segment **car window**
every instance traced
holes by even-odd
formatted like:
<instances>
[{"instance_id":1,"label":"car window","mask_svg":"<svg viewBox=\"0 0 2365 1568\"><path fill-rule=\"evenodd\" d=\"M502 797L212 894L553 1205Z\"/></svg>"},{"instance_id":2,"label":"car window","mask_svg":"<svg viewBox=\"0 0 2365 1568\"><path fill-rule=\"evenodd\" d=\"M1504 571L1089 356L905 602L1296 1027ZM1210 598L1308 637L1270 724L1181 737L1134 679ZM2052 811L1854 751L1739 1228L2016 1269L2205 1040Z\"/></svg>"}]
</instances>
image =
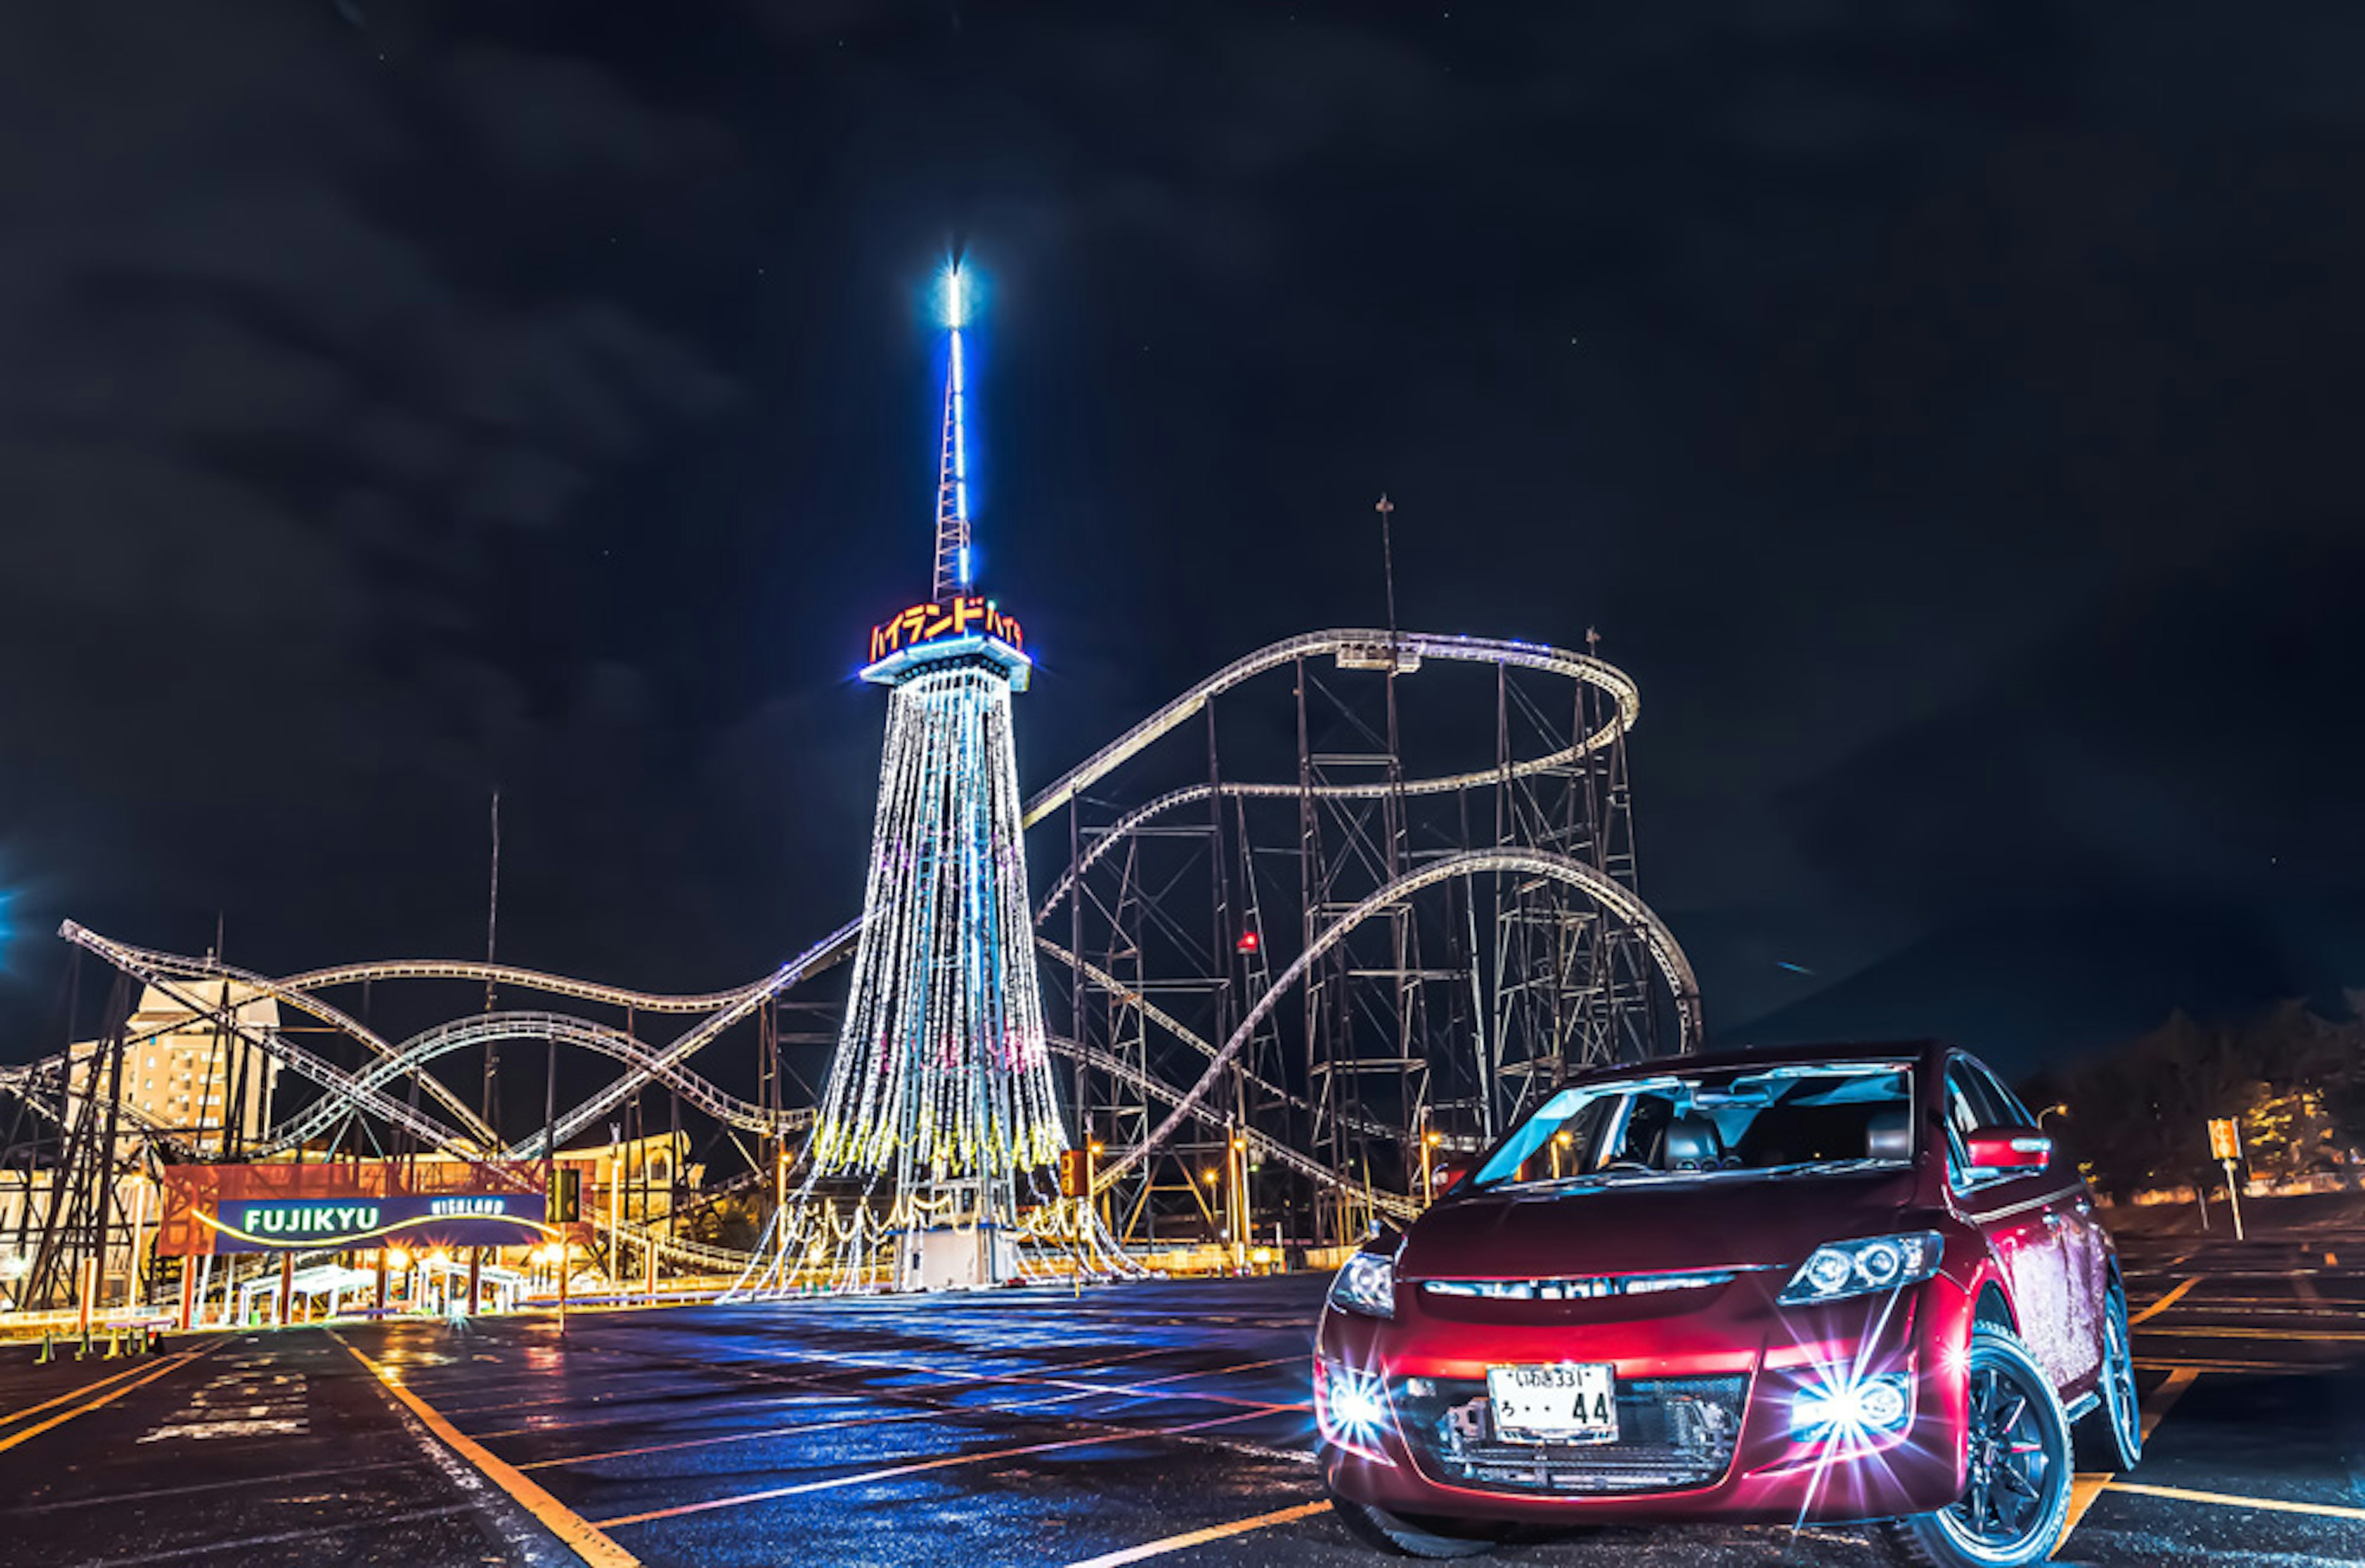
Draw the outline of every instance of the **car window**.
<instances>
[{"instance_id":1,"label":"car window","mask_svg":"<svg viewBox=\"0 0 2365 1568\"><path fill-rule=\"evenodd\" d=\"M1959 1057L1949 1065L1946 1077L1946 1128L1948 1139L1950 1182L1956 1190L2007 1178L2007 1173L1980 1173L1975 1177L1967 1164L1966 1136L1981 1127L2027 1124L2027 1112L1994 1078L1977 1063Z\"/></svg>"},{"instance_id":2,"label":"car window","mask_svg":"<svg viewBox=\"0 0 2365 1568\"><path fill-rule=\"evenodd\" d=\"M1988 1068L1975 1061L1969 1063L1978 1081L1986 1088L1990 1099L1998 1113L1997 1125L2034 1126L2034 1118L2023 1102Z\"/></svg>"},{"instance_id":3,"label":"car window","mask_svg":"<svg viewBox=\"0 0 2365 1568\"><path fill-rule=\"evenodd\" d=\"M1572 1087L1555 1094L1482 1163L1472 1187L1569 1180L1620 1180L1654 1175L1689 1177L1733 1171L1810 1171L1908 1162L1912 1146L1912 1071L1900 1061L1846 1062L1726 1069Z\"/></svg>"}]
</instances>

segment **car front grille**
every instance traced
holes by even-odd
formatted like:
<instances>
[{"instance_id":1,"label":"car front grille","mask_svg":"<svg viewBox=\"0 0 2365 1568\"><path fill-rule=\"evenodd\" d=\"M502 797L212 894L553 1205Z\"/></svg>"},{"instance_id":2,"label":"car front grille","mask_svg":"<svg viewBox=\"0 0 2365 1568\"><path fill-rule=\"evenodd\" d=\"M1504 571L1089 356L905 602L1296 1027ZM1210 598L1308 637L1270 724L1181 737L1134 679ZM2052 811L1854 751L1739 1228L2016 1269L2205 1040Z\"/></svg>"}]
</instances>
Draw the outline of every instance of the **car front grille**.
<instances>
[{"instance_id":1,"label":"car front grille","mask_svg":"<svg viewBox=\"0 0 2365 1568\"><path fill-rule=\"evenodd\" d=\"M1404 1435L1420 1468L1441 1482L1487 1490L1529 1495L1597 1495L1688 1489L1711 1484L1723 1476L1732 1458L1748 1383L1744 1375L1620 1381L1615 1393L1620 1437L1614 1442L1582 1444L1506 1442L1496 1437L1484 1380L1399 1379L1390 1390Z\"/></svg>"}]
</instances>

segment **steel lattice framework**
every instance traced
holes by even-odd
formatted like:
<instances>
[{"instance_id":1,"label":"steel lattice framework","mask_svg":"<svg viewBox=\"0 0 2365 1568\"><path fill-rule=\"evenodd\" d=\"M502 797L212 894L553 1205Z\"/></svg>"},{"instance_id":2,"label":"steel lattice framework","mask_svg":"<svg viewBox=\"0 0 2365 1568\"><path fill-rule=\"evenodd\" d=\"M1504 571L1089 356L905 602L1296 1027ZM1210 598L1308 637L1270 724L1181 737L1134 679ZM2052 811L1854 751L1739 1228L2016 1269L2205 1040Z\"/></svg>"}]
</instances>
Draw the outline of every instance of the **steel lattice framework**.
<instances>
[{"instance_id":1,"label":"steel lattice framework","mask_svg":"<svg viewBox=\"0 0 2365 1568\"><path fill-rule=\"evenodd\" d=\"M1230 1134L1245 1144L1258 1222L1308 1238L1413 1212L1419 1204L1418 1150L1429 1131L1458 1148L1499 1128L1557 1075L1588 1063L1690 1048L1700 1036L1698 990L1678 943L1634 890L1622 750L1640 702L1631 679L1597 658L1540 644L1406 632L1394 640L1399 681L1473 677L1495 697L1498 751L1492 767L1366 768L1381 777L1339 779L1316 771L1317 714L1351 698L1387 633L1351 628L1284 639L1216 672L1034 797L1023 811L1040 851L1069 851L1033 914L1048 994L1045 1049L1061 1060L1070 1126L1105 1146L1096 1179L1117 1226L1144 1239L1158 1211L1186 1212L1181 1189ZM799 1150L815 1119L769 1064L782 1007L835 1010L813 990L855 957L864 923L851 920L757 981L723 991L676 996L468 960L413 959L343 965L275 979L220 963L120 944L69 921L61 935L275 1059L316 1091L248 1152L372 1136L463 1158L532 1158L582 1136L651 1091L756 1138L758 1169ZM596 1055L622 1068L600 1091L520 1137L497 1135L430 1070L498 1037ZM1214 736L1216 700L1246 708L1258 682L1283 682L1283 767L1296 765L1295 711L1308 714L1298 781L1234 778L1220 745L1192 752L1207 772L1124 802L1122 790L1165 749ZM544 1009L478 1014L389 1041L319 993L380 984L485 981L622 1015L616 1023ZM766 1047L755 1099L726 1090L696 1071L692 1058L749 1024ZM271 997L345 1047L256 1024L218 999L225 978ZM1407 823L1398 873L1344 897L1349 882L1391 804ZM55 1063L0 1074L0 1086L57 1126L71 1118ZM658 1239L664 1256L711 1269L724 1254ZM644 1039L635 1020L696 1014L669 1038ZM122 1135L170 1148L175 1129L127 1126ZM1401 926L1407 963L1393 968Z\"/></svg>"},{"instance_id":2,"label":"steel lattice framework","mask_svg":"<svg viewBox=\"0 0 2365 1568\"><path fill-rule=\"evenodd\" d=\"M1542 1090L1577 1068L1690 1048L1700 1036L1698 987L1679 946L1638 894L1625 744L1641 705L1632 680L1596 656L1528 643L1347 628L1281 641L1211 676L1042 792L1028 820L1068 838L1069 864L1038 908L1074 1036L1084 1044L1070 1092L1093 1136L1115 1154L1096 1177L1128 1242L1177 1217L1186 1231L1253 1214L1295 1234L1344 1239L1420 1197L1429 1157L1475 1148L1521 1114ZM1207 1175L1251 1190L1219 1216L1204 1190ZM1278 1145L1305 1154L1319 1174L1254 1153ZM1191 1082L1180 1111L1141 1085Z\"/></svg>"},{"instance_id":3,"label":"steel lattice framework","mask_svg":"<svg viewBox=\"0 0 2365 1568\"><path fill-rule=\"evenodd\" d=\"M544 1157L654 1094L736 1138L776 1211L755 1255L648 1234L633 1243L692 1269L736 1268L747 1292L878 1282L886 1239L951 1221L1001 1228L1093 1269L1125 1268L1118 1248L1176 1234L1340 1241L1420 1206L1434 1159L1488 1142L1573 1070L1694 1048L1702 1033L1698 986L1679 944L1640 896L1626 745L1641 709L1635 683L1592 650L1369 627L1310 633L1272 644L1210 675L1021 805L1011 705L1030 670L1017 621L971 588L962 276L952 274L931 599L874 629L868 678L891 688L864 913L747 986L689 996L646 992L485 962L409 959L315 969L281 980L119 943L67 922L61 934L315 1089L240 1154L375 1145L482 1159ZM603 1088L517 1138L434 1075L432 1064L522 1041L587 1055L621 1066ZM0 1090L76 1160L124 1164L190 1154L184 1132L75 1108L55 1063L0 1074ZM393 1041L319 993L400 980L484 985L487 1009ZM820 1106L792 1103L779 1053L784 1007L838 1018ZM691 1058L750 1022L759 1039L755 1098L727 1091L690 1067ZM1093 1150L1089 1199L1062 1199L1047 1174L1074 1136ZM230 1005L230 981L309 1022L274 1027ZM620 1014L491 1009L495 987ZM1057 873L1029 910L1026 836ZM667 1040L642 1038L644 1015L698 1015ZM843 1009L812 983L852 959Z\"/></svg>"}]
</instances>

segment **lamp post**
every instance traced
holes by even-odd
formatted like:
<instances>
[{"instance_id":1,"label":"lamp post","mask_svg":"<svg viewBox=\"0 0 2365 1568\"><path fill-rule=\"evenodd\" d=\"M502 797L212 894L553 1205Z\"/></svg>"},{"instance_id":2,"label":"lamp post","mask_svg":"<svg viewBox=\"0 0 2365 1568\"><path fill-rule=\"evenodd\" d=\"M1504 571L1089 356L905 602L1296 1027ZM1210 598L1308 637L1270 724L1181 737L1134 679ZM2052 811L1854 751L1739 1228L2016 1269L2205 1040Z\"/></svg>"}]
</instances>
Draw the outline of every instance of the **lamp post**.
<instances>
[{"instance_id":1,"label":"lamp post","mask_svg":"<svg viewBox=\"0 0 2365 1568\"><path fill-rule=\"evenodd\" d=\"M1227 1227L1230 1231L1235 1271L1245 1270L1247 1259L1248 1234L1251 1226L1247 1180L1247 1140L1244 1135L1235 1129L1228 1137L1227 1157L1230 1187L1227 1207Z\"/></svg>"},{"instance_id":2,"label":"lamp post","mask_svg":"<svg viewBox=\"0 0 2365 1568\"><path fill-rule=\"evenodd\" d=\"M1212 1166L1201 1170L1201 1179L1206 1190L1206 1202L1203 1206L1210 1220L1211 1228L1219 1228L1215 1217L1214 1202L1216 1196L1220 1178L1217 1170Z\"/></svg>"}]
</instances>

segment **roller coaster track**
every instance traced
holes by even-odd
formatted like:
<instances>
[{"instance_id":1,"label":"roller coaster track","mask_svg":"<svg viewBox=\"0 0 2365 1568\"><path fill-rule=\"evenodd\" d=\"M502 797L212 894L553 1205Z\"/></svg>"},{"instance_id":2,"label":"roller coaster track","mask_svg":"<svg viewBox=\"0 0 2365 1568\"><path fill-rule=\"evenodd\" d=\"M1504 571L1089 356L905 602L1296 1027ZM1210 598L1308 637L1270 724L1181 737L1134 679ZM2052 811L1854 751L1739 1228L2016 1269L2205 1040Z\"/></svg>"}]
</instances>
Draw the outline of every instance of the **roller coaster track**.
<instances>
[{"instance_id":1,"label":"roller coaster track","mask_svg":"<svg viewBox=\"0 0 2365 1568\"><path fill-rule=\"evenodd\" d=\"M65 1112L49 1098L64 1092L64 1058L53 1057L17 1066L0 1068L0 1092L17 1095L37 1115L62 1128L69 1125ZM185 1130L156 1120L128 1100L118 1104L121 1120L129 1124L129 1134L149 1144L167 1149L182 1159L199 1159Z\"/></svg>"},{"instance_id":2,"label":"roller coaster track","mask_svg":"<svg viewBox=\"0 0 2365 1568\"><path fill-rule=\"evenodd\" d=\"M1148 1020L1212 1060L1217 1053L1217 1047L1103 969L1087 961L1079 962L1064 948L1047 938L1037 937L1037 948L1063 966L1077 966L1097 989L1125 1003L1137 1007ZM1292 1108L1303 1111L1313 1109L1304 1098L1251 1073L1247 1080L1267 1094L1284 1100Z\"/></svg>"},{"instance_id":3,"label":"roller coaster track","mask_svg":"<svg viewBox=\"0 0 2365 1568\"><path fill-rule=\"evenodd\" d=\"M60 934L256 1046L328 1092L273 1132L268 1147L281 1149L319 1134L348 1110L363 1110L438 1148L468 1157L495 1149L499 1137L457 1094L422 1069L432 1059L499 1038L547 1038L620 1060L625 1072L557 1120L552 1134L561 1147L651 1082L664 1082L717 1121L769 1137L804 1123L812 1111L778 1114L728 1093L685 1066L690 1057L790 987L852 954L860 921L847 923L764 979L728 990L695 994L653 993L518 968L461 960L399 960L335 966L274 980L218 963L133 948L65 922ZM1080 864L1065 869L1037 910L1038 925L1073 891L1076 879L1118 842L1166 813L1214 796L1246 799L1372 798L1397 790L1410 796L1485 788L1577 761L1622 735L1639 718L1639 691L1623 671L1590 656L1529 642L1341 628L1277 641L1215 672L1059 778L1029 802L1022 822L1031 828L1074 803L1092 786L1241 683L1302 658L1362 655L1396 662L1433 659L1538 670L1590 685L1610 697L1615 715L1568 746L1531 759L1454 774L1360 784L1206 783L1166 792L1094 833ZM1110 975L1039 936L1040 948L1194 1050L1208 1064L1194 1086L1182 1091L1107 1052L1058 1040L1053 1047L1169 1106L1164 1121L1094 1176L1103 1192L1164 1144L1200 1107L1284 995L1303 980L1313 964L1365 921L1442 880L1502 872L1569 882L1637 930L1675 999L1681 1049L1696 1048L1700 1031L1698 987L1675 937L1631 889L1583 861L1535 849L1473 850L1430 861L1379 889L1323 930L1272 984L1219 1048ZM311 992L341 985L402 979L490 983L640 1013L706 1015L662 1047L611 1026L544 1011L486 1014L449 1023L395 1046ZM252 1025L192 992L207 979L230 979L351 1036L378 1059L350 1073L272 1029ZM1254 1126L1240 1129L1262 1157L1395 1215L1410 1213L1411 1200L1355 1182ZM745 1255L649 1234L644 1244L716 1267L735 1266ZM394 1081L415 1072L421 1089L458 1122L457 1131L387 1092ZM540 1131L499 1154L528 1159L544 1148ZM1259 1079L1259 1087L1302 1109L1304 1099Z\"/></svg>"},{"instance_id":4,"label":"roller coaster track","mask_svg":"<svg viewBox=\"0 0 2365 1568\"><path fill-rule=\"evenodd\" d=\"M349 1101L351 1108L365 1111L420 1140L421 1145L470 1157L482 1153L482 1145L471 1145L455 1130L378 1090L362 1088L348 1072L270 1027L256 1027L237 1016L237 1008L219 1008L182 988L194 982L146 962L147 955L117 944L68 922L62 934L104 957L126 972L136 976L196 1015L206 1016L252 1047Z\"/></svg>"},{"instance_id":5,"label":"roller coaster track","mask_svg":"<svg viewBox=\"0 0 2365 1568\"><path fill-rule=\"evenodd\" d=\"M677 1091L688 1103L728 1126L770 1137L808 1126L815 1114L809 1108L776 1113L731 1094L677 1062L660 1061L658 1052L623 1030L570 1015L539 1012L507 1012L474 1015L440 1025L404 1041L395 1055L373 1064L351 1081L360 1088L374 1090L443 1056L501 1040L528 1039L586 1048L621 1061ZM325 1096L274 1129L258 1152L275 1152L326 1132L345 1111L333 1096Z\"/></svg>"},{"instance_id":6,"label":"roller coaster track","mask_svg":"<svg viewBox=\"0 0 2365 1568\"><path fill-rule=\"evenodd\" d=\"M348 1014L308 994L297 985L229 967L213 958L196 959L135 947L103 937L70 920L61 925L62 937L91 950L123 970L162 989L187 1006L191 999L166 984L224 979L258 991L348 1035L383 1058L394 1056L396 1047ZM235 1011L198 1003L192 1010L213 1018L293 1066L306 1058L341 1078L346 1075L273 1031L266 1031L278 1045L270 1045L235 1018ZM487 1148L498 1143L498 1135L456 1093L432 1077L421 1077L421 1089L456 1116L463 1129ZM311 1068L298 1068L327 1085Z\"/></svg>"},{"instance_id":7,"label":"roller coaster track","mask_svg":"<svg viewBox=\"0 0 2365 1568\"><path fill-rule=\"evenodd\" d=\"M643 1088L649 1074L678 1065L783 991L849 955L861 927L858 916L789 961L766 979L732 994L734 999L689 1029L651 1058L647 1070L634 1069L557 1120L555 1131L555 1143L561 1146ZM524 1158L542 1147L542 1135L536 1135L508 1150L507 1158Z\"/></svg>"},{"instance_id":8,"label":"roller coaster track","mask_svg":"<svg viewBox=\"0 0 2365 1568\"><path fill-rule=\"evenodd\" d=\"M196 1014L207 1016L330 1092L272 1135L267 1148L279 1149L324 1130L350 1108L364 1109L443 1151L472 1157L497 1142L488 1127L430 1073L419 1073L421 1085L455 1108L482 1139L476 1144L385 1093L382 1086L461 1045L526 1035L529 1031L488 1020L517 1019L521 1014L488 1014L454 1022L397 1047L347 1015L305 993L298 983L332 983L403 977L414 970L432 970L432 977L481 981L490 974L561 994L656 1001L659 1012L685 1012L711 998L652 996L524 970L467 962L356 965L275 980L205 960L151 952L112 941L68 921L60 935L152 985ZM859 927L851 922L762 980L721 993L724 1004L663 1049L652 1049L623 1032L555 1014L537 1016L564 1022L569 1043L581 1044L630 1063L628 1073L559 1119L555 1135L561 1145L655 1079L677 1086L695 1103L735 1126L768 1129L777 1125L769 1114L723 1092L680 1064L782 991L849 953ZM285 1001L368 1046L381 1058L362 1074L350 1073L270 1029L257 1027L182 989L185 983L225 977ZM502 1158L525 1158L539 1152L544 1137L538 1134L503 1152Z\"/></svg>"},{"instance_id":9,"label":"roller coaster track","mask_svg":"<svg viewBox=\"0 0 2365 1568\"><path fill-rule=\"evenodd\" d=\"M1637 928L1674 996L1680 1032L1678 1050L1697 1049L1701 1031L1698 986L1687 961L1671 933L1633 891L1585 862L1541 851L1499 848L1467 852L1439 859L1385 883L1323 930L1258 999L1193 1088L1177 1102L1166 1118L1139 1143L1094 1175L1094 1193L1106 1190L1164 1142L1195 1112L1279 1002L1328 951L1365 921L1429 887L1454 878L1499 873L1549 877L1573 884Z\"/></svg>"},{"instance_id":10,"label":"roller coaster track","mask_svg":"<svg viewBox=\"0 0 2365 1568\"><path fill-rule=\"evenodd\" d=\"M1384 1212L1407 1219L1418 1212L1418 1204L1407 1197L1342 1176L1284 1142L1249 1124L1234 1129L1244 1137L1251 1150L1330 1188L1350 1193ZM1070 1040L1056 1038L1048 1043L1054 1052L1115 1077L1171 1106L1182 1103L1183 1092L1099 1047L1081 1047Z\"/></svg>"},{"instance_id":11,"label":"roller coaster track","mask_svg":"<svg viewBox=\"0 0 2365 1568\"><path fill-rule=\"evenodd\" d=\"M736 1273L749 1263L752 1253L669 1236L649 1222L627 1222L612 1227L603 1225L599 1227L615 1237L625 1248L654 1249L661 1256L670 1257L715 1273Z\"/></svg>"},{"instance_id":12,"label":"roller coaster track","mask_svg":"<svg viewBox=\"0 0 2365 1568\"><path fill-rule=\"evenodd\" d=\"M1618 716L1564 753L1516 766L1519 772L1553 766L1607 745L1613 736L1631 728L1640 711L1639 689L1622 671L1598 659L1542 644L1451 635L1366 629L1339 629L1302 634L1266 645L1211 675L1048 786L1028 804L1021 825L1030 828L1075 800L1084 790L1203 710L1212 698L1257 676L1306 656L1395 650L1396 655L1532 668L1595 685L1613 696ZM1500 780L1504 770L1495 767L1464 774L1402 783L1318 787L1316 792L1375 797L1400 787L1407 794L1448 791ZM1293 798L1305 792L1299 786L1254 786Z\"/></svg>"},{"instance_id":13,"label":"roller coaster track","mask_svg":"<svg viewBox=\"0 0 2365 1568\"><path fill-rule=\"evenodd\" d=\"M410 980L448 980L494 984L638 1011L666 1014L706 1013L734 1005L765 986L762 980L724 991L695 994L673 994L641 991L520 968L464 960L409 959L350 964L308 971L283 978L276 985L305 991L345 984Z\"/></svg>"}]
</instances>

